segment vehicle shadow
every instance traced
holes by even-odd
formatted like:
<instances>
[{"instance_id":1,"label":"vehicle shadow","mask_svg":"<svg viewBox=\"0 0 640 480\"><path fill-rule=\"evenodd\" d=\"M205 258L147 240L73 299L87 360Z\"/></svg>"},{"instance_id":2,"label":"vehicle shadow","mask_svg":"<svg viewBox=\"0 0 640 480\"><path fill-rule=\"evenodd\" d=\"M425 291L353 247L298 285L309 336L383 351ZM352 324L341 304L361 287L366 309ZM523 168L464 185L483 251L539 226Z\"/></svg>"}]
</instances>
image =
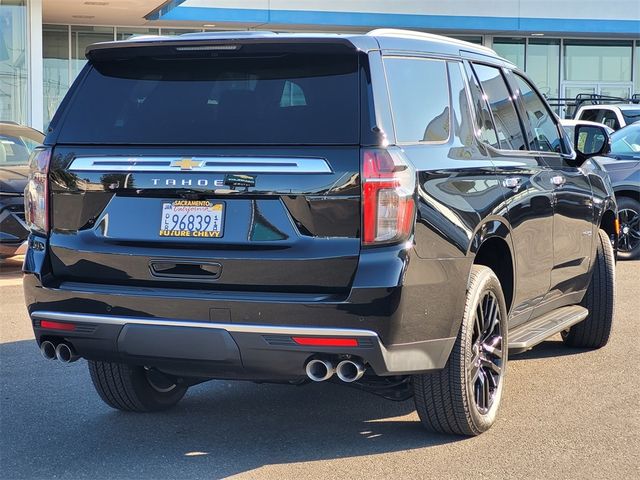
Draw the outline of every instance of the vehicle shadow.
<instances>
[{"instance_id":1,"label":"vehicle shadow","mask_svg":"<svg viewBox=\"0 0 640 480\"><path fill-rule=\"evenodd\" d=\"M330 383L299 386L259 384L244 382L212 381L192 388L178 406L167 412L144 414L116 412L101 403L91 385L85 361L64 365L41 358L33 340L0 344L0 381L2 397L0 446L3 453L3 473L7 478L68 476L72 478L126 478L143 477L218 478L254 470L264 465L332 459L415 449L459 441L461 437L432 435L423 430L414 411L413 401L393 402L347 387ZM37 462L32 461L37 451Z\"/></svg>"}]
</instances>

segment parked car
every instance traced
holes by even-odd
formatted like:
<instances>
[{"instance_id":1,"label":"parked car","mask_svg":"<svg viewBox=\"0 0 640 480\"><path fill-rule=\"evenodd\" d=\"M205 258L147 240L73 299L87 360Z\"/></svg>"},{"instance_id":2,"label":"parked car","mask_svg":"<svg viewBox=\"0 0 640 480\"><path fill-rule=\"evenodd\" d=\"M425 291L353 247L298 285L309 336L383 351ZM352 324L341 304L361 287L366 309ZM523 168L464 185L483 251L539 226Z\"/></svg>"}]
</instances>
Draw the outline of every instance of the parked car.
<instances>
[{"instance_id":1,"label":"parked car","mask_svg":"<svg viewBox=\"0 0 640 480\"><path fill-rule=\"evenodd\" d=\"M27 181L29 156L32 150L44 140L43 134L33 129L10 122L0 122L0 259L26 253L26 241L29 231L25 223L23 194Z\"/></svg>"},{"instance_id":2,"label":"parked car","mask_svg":"<svg viewBox=\"0 0 640 480\"><path fill-rule=\"evenodd\" d=\"M27 192L28 220L33 231L24 265L24 296L43 357L67 362L86 357L94 386L104 402L117 409L140 412L166 409L176 404L191 385L213 378L294 383L335 379L395 400L412 398L424 427L437 432L476 436L494 424L501 400L509 355L523 352L559 332L568 347L599 348L607 343L613 319L616 203L603 169L589 159L605 150L574 149L540 93L523 72L487 48L443 37L407 31L376 30L367 34L348 35L251 32L208 33L95 44L87 48L88 62L56 114L43 146L34 158Z\"/></svg>"},{"instance_id":3,"label":"parked car","mask_svg":"<svg viewBox=\"0 0 640 480\"><path fill-rule=\"evenodd\" d=\"M582 147L598 149L605 141L611 145L607 152L608 157L595 157L594 159L608 174L616 196L620 229L617 253L618 258L624 260L632 260L640 257L640 123L635 123L615 132L610 128L606 126L606 133L611 137L605 137L599 129L583 129L581 137L574 140ZM561 120L561 124L570 138L574 138L576 125L589 125L598 126L598 123L572 120Z\"/></svg>"},{"instance_id":4,"label":"parked car","mask_svg":"<svg viewBox=\"0 0 640 480\"><path fill-rule=\"evenodd\" d=\"M615 132L611 136L611 152L607 155L611 158L598 158L598 161L608 173L617 199L620 228L618 251L618 258L625 259L640 259L640 123L635 123Z\"/></svg>"},{"instance_id":5,"label":"parked car","mask_svg":"<svg viewBox=\"0 0 640 480\"><path fill-rule=\"evenodd\" d=\"M591 121L604 124L614 130L618 130L628 125L640 120L640 104L634 103L629 104L591 105L584 105L579 108L574 117L577 120Z\"/></svg>"}]
</instances>

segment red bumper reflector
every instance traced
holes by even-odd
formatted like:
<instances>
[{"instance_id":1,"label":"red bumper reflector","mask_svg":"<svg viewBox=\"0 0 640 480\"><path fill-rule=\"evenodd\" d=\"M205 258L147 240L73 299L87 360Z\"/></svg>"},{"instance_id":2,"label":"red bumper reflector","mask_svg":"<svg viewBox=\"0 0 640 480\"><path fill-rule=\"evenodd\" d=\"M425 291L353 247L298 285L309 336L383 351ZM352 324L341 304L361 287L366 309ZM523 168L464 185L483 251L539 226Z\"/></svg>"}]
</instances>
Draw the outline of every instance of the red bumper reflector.
<instances>
[{"instance_id":1,"label":"red bumper reflector","mask_svg":"<svg viewBox=\"0 0 640 480\"><path fill-rule=\"evenodd\" d=\"M317 337L292 337L293 341L299 345L310 346L320 346L343 347L358 347L358 340L354 338L339 338Z\"/></svg>"},{"instance_id":2,"label":"red bumper reflector","mask_svg":"<svg viewBox=\"0 0 640 480\"><path fill-rule=\"evenodd\" d=\"M40 323L41 328L50 329L60 330L71 331L75 330L75 324L69 323L56 322L54 321L42 320Z\"/></svg>"}]
</instances>

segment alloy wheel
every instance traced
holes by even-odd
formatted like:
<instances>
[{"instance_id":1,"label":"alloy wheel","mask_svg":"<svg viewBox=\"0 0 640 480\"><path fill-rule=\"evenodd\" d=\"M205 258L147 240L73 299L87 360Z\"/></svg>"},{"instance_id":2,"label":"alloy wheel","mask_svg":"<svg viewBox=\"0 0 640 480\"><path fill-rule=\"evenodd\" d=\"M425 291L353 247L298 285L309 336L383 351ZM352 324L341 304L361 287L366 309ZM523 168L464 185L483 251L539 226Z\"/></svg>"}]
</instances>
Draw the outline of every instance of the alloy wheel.
<instances>
[{"instance_id":1,"label":"alloy wheel","mask_svg":"<svg viewBox=\"0 0 640 480\"><path fill-rule=\"evenodd\" d=\"M624 252L631 252L640 245L640 213L628 208L619 211L620 232L618 239L618 250Z\"/></svg>"},{"instance_id":2,"label":"alloy wheel","mask_svg":"<svg viewBox=\"0 0 640 480\"><path fill-rule=\"evenodd\" d=\"M485 414L490 410L499 391L499 387L504 373L503 353L503 335L501 329L501 315L498 300L492 292L486 292L476 308L473 321L472 350L472 358L468 368L469 370L468 378L470 389L473 393L475 403L478 410L481 414Z\"/></svg>"}]
</instances>

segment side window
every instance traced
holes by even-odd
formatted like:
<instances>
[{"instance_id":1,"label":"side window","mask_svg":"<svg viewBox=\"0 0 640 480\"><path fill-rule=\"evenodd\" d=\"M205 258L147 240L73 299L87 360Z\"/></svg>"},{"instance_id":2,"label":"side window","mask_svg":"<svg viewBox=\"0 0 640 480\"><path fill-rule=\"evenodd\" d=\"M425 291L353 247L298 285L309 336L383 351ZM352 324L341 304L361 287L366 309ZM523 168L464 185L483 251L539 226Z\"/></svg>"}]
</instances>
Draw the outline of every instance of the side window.
<instances>
[{"instance_id":1,"label":"side window","mask_svg":"<svg viewBox=\"0 0 640 480\"><path fill-rule=\"evenodd\" d=\"M618 119L615 112L610 110L605 109L602 116L601 123L615 130L619 130L620 126Z\"/></svg>"},{"instance_id":2,"label":"side window","mask_svg":"<svg viewBox=\"0 0 640 480\"><path fill-rule=\"evenodd\" d=\"M501 148L512 150L527 150L527 148L518 116L513 101L509 92L503 76L498 68L480 64L474 64L473 67L480 82L483 91L492 111L496 129Z\"/></svg>"},{"instance_id":3,"label":"side window","mask_svg":"<svg viewBox=\"0 0 640 480\"><path fill-rule=\"evenodd\" d=\"M402 143L427 142L444 143L450 138L450 107L449 88L445 61L438 60L418 58L386 57L384 62L397 140Z\"/></svg>"},{"instance_id":4,"label":"side window","mask_svg":"<svg viewBox=\"0 0 640 480\"><path fill-rule=\"evenodd\" d=\"M499 141L487 103L484 98L481 88L474 74L467 65L467 76L469 80L469 87L474 109L476 126L481 140L495 148L499 148Z\"/></svg>"},{"instance_id":5,"label":"side window","mask_svg":"<svg viewBox=\"0 0 640 480\"><path fill-rule=\"evenodd\" d=\"M599 110L595 109L586 109L581 112L579 120L583 120L588 121L592 121L596 122L598 116Z\"/></svg>"},{"instance_id":6,"label":"side window","mask_svg":"<svg viewBox=\"0 0 640 480\"><path fill-rule=\"evenodd\" d=\"M562 153L562 144L557 126L549 110L546 106L544 102L533 89L527 80L517 74L513 74L519 89L521 98L527 115L527 119L531 126L531 130L534 136L532 149L542 151Z\"/></svg>"}]
</instances>

